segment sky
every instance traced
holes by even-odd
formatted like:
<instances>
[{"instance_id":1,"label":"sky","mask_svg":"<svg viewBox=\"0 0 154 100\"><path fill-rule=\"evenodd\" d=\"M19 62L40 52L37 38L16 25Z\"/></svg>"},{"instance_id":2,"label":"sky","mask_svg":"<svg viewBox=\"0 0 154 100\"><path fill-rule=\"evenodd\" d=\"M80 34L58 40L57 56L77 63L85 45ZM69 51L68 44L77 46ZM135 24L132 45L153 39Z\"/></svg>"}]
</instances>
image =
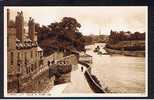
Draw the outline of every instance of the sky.
<instances>
[{"instance_id":1,"label":"sky","mask_svg":"<svg viewBox=\"0 0 154 100\"><path fill-rule=\"evenodd\" d=\"M15 16L17 15L17 11L23 11L23 13L25 21L28 21L29 17L31 17L35 19L33 20L41 25L49 25L49 24L54 22L58 22L64 17L72 17L76 19L81 25L81 28L78 30L81 32L85 35L93 35L91 34L99 35L97 34L109 35L111 30L116 31L126 31L137 32L135 31L143 32L147 32L147 7L145 6L115 6L106 7L108 6L85 6L87 7L81 6L68 6L70 7L54 6L55 7L50 6L42 7L44 6L38 7L24 7L20 6L16 7L10 7L10 6L4 8L6 14L6 9L9 8L10 10L10 19L15 20Z\"/></svg>"}]
</instances>

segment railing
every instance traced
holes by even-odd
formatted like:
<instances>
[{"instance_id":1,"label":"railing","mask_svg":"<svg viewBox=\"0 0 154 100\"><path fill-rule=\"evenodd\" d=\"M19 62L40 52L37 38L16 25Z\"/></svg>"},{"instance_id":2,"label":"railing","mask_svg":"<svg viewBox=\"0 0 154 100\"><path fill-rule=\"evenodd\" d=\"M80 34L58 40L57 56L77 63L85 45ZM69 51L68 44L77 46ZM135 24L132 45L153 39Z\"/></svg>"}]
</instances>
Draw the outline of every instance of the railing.
<instances>
[{"instance_id":1,"label":"railing","mask_svg":"<svg viewBox=\"0 0 154 100\"><path fill-rule=\"evenodd\" d=\"M88 68L91 66L85 62L81 61L78 61L80 64L86 66Z\"/></svg>"},{"instance_id":2,"label":"railing","mask_svg":"<svg viewBox=\"0 0 154 100\"><path fill-rule=\"evenodd\" d=\"M72 55L67 56L62 58L57 61L59 61L71 58L75 56L75 55L72 54Z\"/></svg>"},{"instance_id":3,"label":"railing","mask_svg":"<svg viewBox=\"0 0 154 100\"><path fill-rule=\"evenodd\" d=\"M110 91L110 89L109 91L107 87L105 87L103 88L99 82L98 84L98 80L96 78L94 79L91 74L87 71L86 70L84 74L87 80L90 87L94 92L99 93L109 93Z\"/></svg>"},{"instance_id":4,"label":"railing","mask_svg":"<svg viewBox=\"0 0 154 100\"><path fill-rule=\"evenodd\" d=\"M87 54L83 54L85 55L80 55L79 60L79 61L89 63L91 64L92 62L92 56L91 56Z\"/></svg>"},{"instance_id":5,"label":"railing","mask_svg":"<svg viewBox=\"0 0 154 100\"><path fill-rule=\"evenodd\" d=\"M104 86L103 88L99 81L95 76L91 74L91 68L90 64L92 63L92 57L88 55L86 57L86 55L84 56L88 59L81 59L77 62L79 63L87 68L87 69L84 74L87 80L90 87L94 92L99 93L107 93L111 91L109 90L108 89L108 88ZM83 56L85 55L81 56L81 57L85 57Z\"/></svg>"},{"instance_id":6,"label":"railing","mask_svg":"<svg viewBox=\"0 0 154 100\"><path fill-rule=\"evenodd\" d=\"M89 73L88 71L84 71L86 72L84 74L87 80L90 87L94 92L99 93L105 93L105 91L101 88L103 87L101 87L94 81L92 77Z\"/></svg>"},{"instance_id":7,"label":"railing","mask_svg":"<svg viewBox=\"0 0 154 100\"><path fill-rule=\"evenodd\" d=\"M57 64L59 62L63 62L67 64L77 64L78 62L77 58L73 53L72 55L64 57L58 60L57 59Z\"/></svg>"}]
</instances>

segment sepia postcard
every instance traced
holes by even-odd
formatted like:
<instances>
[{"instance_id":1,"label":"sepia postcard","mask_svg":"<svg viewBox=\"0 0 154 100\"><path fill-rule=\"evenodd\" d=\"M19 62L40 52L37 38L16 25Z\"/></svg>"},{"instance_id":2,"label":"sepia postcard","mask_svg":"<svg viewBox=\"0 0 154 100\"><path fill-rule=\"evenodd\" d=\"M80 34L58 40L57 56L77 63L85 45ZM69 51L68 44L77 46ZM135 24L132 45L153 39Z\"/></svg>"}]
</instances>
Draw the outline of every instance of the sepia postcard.
<instances>
[{"instance_id":1,"label":"sepia postcard","mask_svg":"<svg viewBox=\"0 0 154 100\"><path fill-rule=\"evenodd\" d=\"M148 6L26 6L5 6L4 9L4 78L4 97L147 97L148 95L148 29Z\"/></svg>"}]
</instances>

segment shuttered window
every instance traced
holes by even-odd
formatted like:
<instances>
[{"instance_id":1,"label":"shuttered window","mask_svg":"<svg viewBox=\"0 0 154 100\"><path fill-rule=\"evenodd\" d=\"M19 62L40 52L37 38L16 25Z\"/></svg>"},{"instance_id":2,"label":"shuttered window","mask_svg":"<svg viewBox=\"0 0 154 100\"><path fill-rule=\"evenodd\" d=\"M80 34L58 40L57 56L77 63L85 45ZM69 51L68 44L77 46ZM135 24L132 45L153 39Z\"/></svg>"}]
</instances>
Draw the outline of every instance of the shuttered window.
<instances>
[{"instance_id":1,"label":"shuttered window","mask_svg":"<svg viewBox=\"0 0 154 100\"><path fill-rule=\"evenodd\" d=\"M14 55L12 51L11 54L11 65L13 65L14 61L13 62L14 58L13 60Z\"/></svg>"}]
</instances>

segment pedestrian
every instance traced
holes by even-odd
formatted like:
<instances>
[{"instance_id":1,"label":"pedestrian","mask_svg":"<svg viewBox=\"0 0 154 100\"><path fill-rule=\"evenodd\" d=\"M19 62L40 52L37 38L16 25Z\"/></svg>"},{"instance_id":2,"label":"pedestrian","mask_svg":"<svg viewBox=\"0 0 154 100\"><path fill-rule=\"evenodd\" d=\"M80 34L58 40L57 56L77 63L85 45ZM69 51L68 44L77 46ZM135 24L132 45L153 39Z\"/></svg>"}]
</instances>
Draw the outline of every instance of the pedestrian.
<instances>
[{"instance_id":1,"label":"pedestrian","mask_svg":"<svg viewBox=\"0 0 154 100\"><path fill-rule=\"evenodd\" d=\"M51 63L54 64L55 62L53 59Z\"/></svg>"},{"instance_id":2,"label":"pedestrian","mask_svg":"<svg viewBox=\"0 0 154 100\"><path fill-rule=\"evenodd\" d=\"M50 61L48 61L48 66L50 66Z\"/></svg>"},{"instance_id":3,"label":"pedestrian","mask_svg":"<svg viewBox=\"0 0 154 100\"><path fill-rule=\"evenodd\" d=\"M81 67L81 71L83 72L83 67Z\"/></svg>"}]
</instances>

